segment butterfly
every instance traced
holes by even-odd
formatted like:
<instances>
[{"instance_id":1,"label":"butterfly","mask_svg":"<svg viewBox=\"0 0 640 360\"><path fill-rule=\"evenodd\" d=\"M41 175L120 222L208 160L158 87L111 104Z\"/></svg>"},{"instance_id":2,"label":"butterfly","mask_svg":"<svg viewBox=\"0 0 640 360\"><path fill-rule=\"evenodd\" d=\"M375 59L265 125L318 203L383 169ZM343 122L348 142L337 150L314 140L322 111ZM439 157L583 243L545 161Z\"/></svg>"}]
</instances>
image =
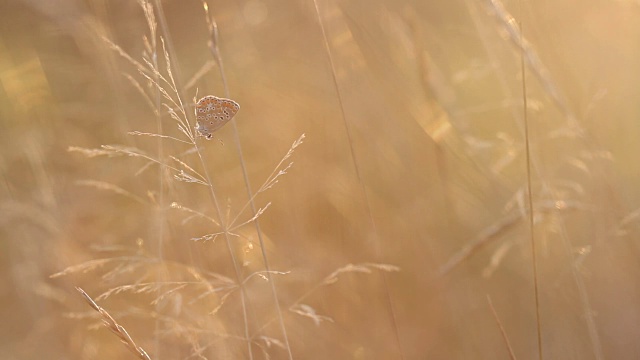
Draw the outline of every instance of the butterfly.
<instances>
[{"instance_id":1,"label":"butterfly","mask_svg":"<svg viewBox=\"0 0 640 360\"><path fill-rule=\"evenodd\" d=\"M200 134L208 139L213 138L213 133L223 126L233 118L240 108L239 104L234 101L229 99L219 98L215 96L209 95L197 101L195 110L196 112L197 125L196 129Z\"/></svg>"}]
</instances>

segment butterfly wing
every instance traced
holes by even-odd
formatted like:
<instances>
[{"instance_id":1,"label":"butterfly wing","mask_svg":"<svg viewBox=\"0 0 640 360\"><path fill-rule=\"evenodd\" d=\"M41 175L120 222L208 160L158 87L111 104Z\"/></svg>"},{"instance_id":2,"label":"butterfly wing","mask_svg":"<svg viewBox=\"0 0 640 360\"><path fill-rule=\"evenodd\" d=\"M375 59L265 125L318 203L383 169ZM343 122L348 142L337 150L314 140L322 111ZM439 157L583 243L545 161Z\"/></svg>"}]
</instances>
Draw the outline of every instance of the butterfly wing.
<instances>
[{"instance_id":1,"label":"butterfly wing","mask_svg":"<svg viewBox=\"0 0 640 360\"><path fill-rule=\"evenodd\" d=\"M197 129L202 135L209 139L213 136L212 134L232 119L238 111L240 107L235 101L216 97L210 95L204 97L198 101L196 105Z\"/></svg>"}]
</instances>

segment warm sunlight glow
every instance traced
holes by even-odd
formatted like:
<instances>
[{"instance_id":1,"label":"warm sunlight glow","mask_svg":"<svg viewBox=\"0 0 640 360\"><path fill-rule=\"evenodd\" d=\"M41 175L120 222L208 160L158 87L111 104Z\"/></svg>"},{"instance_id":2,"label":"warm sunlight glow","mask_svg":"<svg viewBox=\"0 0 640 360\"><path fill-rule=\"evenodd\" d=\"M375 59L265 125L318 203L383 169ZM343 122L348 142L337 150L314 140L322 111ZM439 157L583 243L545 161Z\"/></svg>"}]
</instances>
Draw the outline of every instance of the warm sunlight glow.
<instances>
[{"instance_id":1,"label":"warm sunlight glow","mask_svg":"<svg viewBox=\"0 0 640 360\"><path fill-rule=\"evenodd\" d=\"M0 1L0 318L4 323L0 359L288 360L297 359L412 360L541 359L639 359L640 249L640 106L640 5L638 1L408 0L191 1L177 0Z\"/></svg>"}]
</instances>

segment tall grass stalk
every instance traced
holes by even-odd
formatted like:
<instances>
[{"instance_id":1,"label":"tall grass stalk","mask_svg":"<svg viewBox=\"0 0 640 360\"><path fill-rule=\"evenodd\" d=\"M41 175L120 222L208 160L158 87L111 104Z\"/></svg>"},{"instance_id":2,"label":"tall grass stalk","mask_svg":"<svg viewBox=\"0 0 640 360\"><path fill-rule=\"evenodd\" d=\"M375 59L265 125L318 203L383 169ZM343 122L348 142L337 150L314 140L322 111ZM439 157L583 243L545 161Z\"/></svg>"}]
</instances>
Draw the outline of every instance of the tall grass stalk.
<instances>
[{"instance_id":1,"label":"tall grass stalk","mask_svg":"<svg viewBox=\"0 0 640 360\"><path fill-rule=\"evenodd\" d=\"M158 200L156 210L157 216L155 225L157 241L156 250L158 258L162 261L164 258L164 243L165 237L166 215L165 191L166 189L165 179L166 169L163 164L159 164L158 169ZM157 70L159 68L158 57L157 34L157 24L152 4L146 0L137 0L142 9L146 19L149 32L149 36L144 38L145 47L150 61ZM157 134L164 134L162 115L161 94L158 88L153 90L153 100ZM162 160L165 158L164 143L163 138L157 137L157 158ZM154 336L154 347L157 358L160 359L160 341L158 336ZM155 334L160 333L160 319L155 319ZM165 281L169 275L165 271L162 271L160 281ZM154 72L153 77L155 82L159 84L160 78ZM156 304L156 312L159 312L160 305L158 301Z\"/></svg>"},{"instance_id":2,"label":"tall grass stalk","mask_svg":"<svg viewBox=\"0 0 640 360\"><path fill-rule=\"evenodd\" d=\"M340 87L336 73L336 69L330 45L318 2L318 0L313 0L315 12L322 37L324 49L331 69L333 85L338 99L341 117L347 137L349 146L351 160L355 169L357 179L372 229L375 238L374 243L374 251L377 261L381 260L380 238L372 212L371 207L366 188L360 173L359 164L354 148L354 144L346 114ZM404 359L404 353L400 339L397 317L392 297L389 288L387 275L384 271L382 275L384 286L384 292L386 296L386 302L392 322L396 345L401 359Z\"/></svg>"},{"instance_id":3,"label":"tall grass stalk","mask_svg":"<svg viewBox=\"0 0 640 360\"><path fill-rule=\"evenodd\" d=\"M524 54L524 49L521 49L521 67L523 107L524 135L525 147L526 181L528 210L529 230L529 238L531 250L531 262L533 286L535 310L538 356L540 360L543 359L542 333L540 315L540 302L538 270L537 251L535 236L534 207L533 203L532 186L531 151L529 129L529 121L527 107L527 89L525 65ZM519 24L520 34L522 38L522 25Z\"/></svg>"},{"instance_id":4,"label":"tall grass stalk","mask_svg":"<svg viewBox=\"0 0 640 360\"><path fill-rule=\"evenodd\" d=\"M551 77L549 72L521 31L521 24L515 21L514 17L509 14L500 0L489 0L489 4L499 22L509 35L513 43L519 48L521 56L521 69L523 78L522 89L524 102L525 140L529 197L529 207L533 208L533 199L531 187L531 158L529 144L530 139L527 119L525 69L531 69L546 92L553 100L564 115L567 122L566 127L552 135L562 134L569 138L577 136L581 138L587 135L578 123L577 118L560 90ZM603 359L603 354L601 342L593 316L592 309L584 280L576 268L576 264L567 233L566 226L562 221L561 226L563 243L566 253L570 255L571 262L569 266L575 283L578 289L594 355L598 359ZM532 262L534 274L534 285L536 293L536 306L538 329L539 355L542 360L542 339L539 309L539 302L535 240L533 234L533 210L529 218L531 230ZM560 198L552 185L547 185L546 189L550 191L556 198ZM542 176L543 184L547 181ZM529 66L525 68L525 62Z\"/></svg>"},{"instance_id":5,"label":"tall grass stalk","mask_svg":"<svg viewBox=\"0 0 640 360\"><path fill-rule=\"evenodd\" d=\"M568 139L577 138L586 146L590 146L584 137L588 135L578 123L577 117L559 87L553 79L550 72L538 55L531 43L525 38L521 29L521 22L517 22L513 16L509 13L500 0L486 0L485 4L498 23L500 28L507 33L512 44L520 56L520 66L522 78L521 96L523 97L522 129L525 143L525 155L527 179L526 184L529 210L527 212L530 231L530 242L531 246L537 332L539 357L542 358L542 334L539 304L539 291L533 217L538 206L533 201L532 171L536 173L544 191L548 192L556 199L560 199L558 192L542 173L536 159L531 153L530 144L531 138L528 117L528 100L526 78L526 70L530 70L541 85L545 92L564 116L567 124L551 134L552 138L562 136ZM603 359L602 350L585 284L581 276L577 271L573 253L567 234L566 225L560 221L561 235L566 253L570 256L571 262L570 266L572 275L579 292L593 351L597 359ZM472 12L472 17L480 33L483 34L475 17ZM469 9L475 8L475 4L467 1ZM492 57L492 51L488 50L488 55ZM482 42L487 47L488 41Z\"/></svg>"},{"instance_id":6,"label":"tall grass stalk","mask_svg":"<svg viewBox=\"0 0 640 360\"><path fill-rule=\"evenodd\" d=\"M155 0L155 3L162 31L167 40L165 45L169 48L168 52L165 48L165 59L172 87L181 107L181 111L185 116L185 121L189 130L192 135L191 139L196 153L203 169L204 175L208 185L210 197L218 216L218 222L221 227L234 271L237 283L240 289L240 296L245 337L249 359L253 360L253 354L250 336L249 322L247 308L246 291L239 264L232 246L230 236L209 171L205 156L196 142L197 136L193 136L193 132L188 125L189 123L184 106L183 95L181 95L183 87L176 85L176 80L180 84L179 64L173 50L173 44L163 11L162 4L159 0ZM172 61L175 65L175 76L173 75L170 64ZM163 46L166 41L163 40Z\"/></svg>"},{"instance_id":7,"label":"tall grass stalk","mask_svg":"<svg viewBox=\"0 0 640 360\"><path fill-rule=\"evenodd\" d=\"M242 148L235 119L232 123L234 137L234 141L239 158L245 186L249 200L247 202L250 206L253 222L258 238L263 261L277 314L279 324L285 344L289 359L294 359L289 342L288 336L276 288L275 279L272 277L269 262L266 251L266 245L264 241L258 217L258 211L255 205L254 199L256 194L252 192ZM203 6L209 33L209 41L208 45L211 53L218 67L220 79L222 80L225 95L228 99L231 97L226 75L224 69L224 65L219 47L219 36L217 24L214 17L209 14L209 8L207 3L203 0ZM277 169L288 156L284 157L275 169ZM273 173L268 177L270 178L274 175ZM242 210L238 214L238 216L244 211Z\"/></svg>"}]
</instances>

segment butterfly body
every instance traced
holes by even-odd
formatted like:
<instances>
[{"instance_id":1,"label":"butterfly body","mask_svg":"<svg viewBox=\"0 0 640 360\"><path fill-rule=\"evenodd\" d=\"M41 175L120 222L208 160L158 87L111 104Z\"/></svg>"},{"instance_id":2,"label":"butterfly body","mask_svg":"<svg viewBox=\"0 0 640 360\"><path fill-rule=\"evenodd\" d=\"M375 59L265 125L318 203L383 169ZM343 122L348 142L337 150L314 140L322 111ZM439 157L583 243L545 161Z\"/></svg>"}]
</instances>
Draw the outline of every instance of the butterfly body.
<instances>
[{"instance_id":1,"label":"butterfly body","mask_svg":"<svg viewBox=\"0 0 640 360\"><path fill-rule=\"evenodd\" d=\"M200 134L208 139L213 138L213 133L223 126L233 118L240 108L239 104L234 101L229 99L219 98L215 96L209 95L200 99L196 104L196 112L197 126L196 128Z\"/></svg>"}]
</instances>

